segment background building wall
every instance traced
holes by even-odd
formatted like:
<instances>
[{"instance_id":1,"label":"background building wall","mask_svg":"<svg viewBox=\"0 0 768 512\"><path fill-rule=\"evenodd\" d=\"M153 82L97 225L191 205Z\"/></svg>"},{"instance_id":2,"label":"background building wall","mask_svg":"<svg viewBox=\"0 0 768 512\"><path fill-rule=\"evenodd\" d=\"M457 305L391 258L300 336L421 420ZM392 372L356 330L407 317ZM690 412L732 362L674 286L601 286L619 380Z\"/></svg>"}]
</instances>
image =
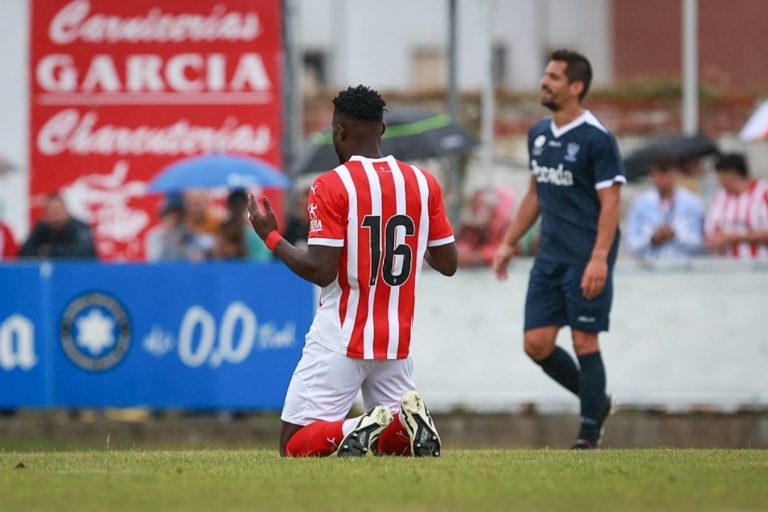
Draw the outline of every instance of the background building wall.
<instances>
[{"instance_id":1,"label":"background building wall","mask_svg":"<svg viewBox=\"0 0 768 512\"><path fill-rule=\"evenodd\" d=\"M768 68L757 55L764 55L768 48L768 3L763 0L699 0L699 60L700 78L703 84L713 86L720 90L765 91L768 83ZM613 35L615 78L621 80L650 76L656 76L674 80L679 80L681 65L681 2L666 0L614 0Z\"/></svg>"},{"instance_id":2,"label":"background building wall","mask_svg":"<svg viewBox=\"0 0 768 512\"><path fill-rule=\"evenodd\" d=\"M28 174L28 83L28 9L27 0L3 0L0 4L0 60L0 126L0 155L20 167L10 175L0 176L0 218L9 224L17 240L27 232L28 226Z\"/></svg>"},{"instance_id":3,"label":"background building wall","mask_svg":"<svg viewBox=\"0 0 768 512\"><path fill-rule=\"evenodd\" d=\"M391 0L387 2L372 0L301 0L299 45L306 51L325 53L328 60L329 86L336 87L352 83L364 82L381 89L392 90L411 89L414 81L412 62L416 53L432 50L438 53L442 62L442 75L436 78L436 85L445 86L445 52L448 30L448 0ZM522 89L537 88L548 51L559 47L568 46L585 52L594 63L597 83L610 81L612 73L610 0L494 0L493 34L505 71L501 85ZM485 40L482 2L459 0L459 86L463 89L480 89L484 72L479 57Z\"/></svg>"}]
</instances>

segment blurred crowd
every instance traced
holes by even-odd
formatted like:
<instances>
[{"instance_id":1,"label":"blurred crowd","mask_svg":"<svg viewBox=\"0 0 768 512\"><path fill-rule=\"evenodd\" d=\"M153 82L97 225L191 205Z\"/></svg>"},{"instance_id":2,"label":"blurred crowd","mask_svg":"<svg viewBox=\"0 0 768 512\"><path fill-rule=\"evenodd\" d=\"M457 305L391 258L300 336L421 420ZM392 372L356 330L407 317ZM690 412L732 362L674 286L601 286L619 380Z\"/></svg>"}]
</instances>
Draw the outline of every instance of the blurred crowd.
<instances>
[{"instance_id":1,"label":"blurred crowd","mask_svg":"<svg viewBox=\"0 0 768 512\"><path fill-rule=\"evenodd\" d=\"M745 156L735 153L717 155L714 167L718 186L710 198L702 194L698 172L687 172L683 161L660 154L652 163L650 169L650 187L633 201L625 224L625 245L631 254L645 261L668 259L687 259L710 254L747 261L757 260L768 261L768 183L752 176Z\"/></svg>"},{"instance_id":2,"label":"blurred crowd","mask_svg":"<svg viewBox=\"0 0 768 512\"><path fill-rule=\"evenodd\" d=\"M623 249L643 261L675 260L714 255L735 259L768 261L768 183L752 176L744 155L731 153L718 155L714 163L717 186L713 193L703 194L701 182L701 167L698 162L661 154L652 159L649 172L649 186L632 201L623 224ZM169 262L242 259L263 262L271 260L272 254L252 229L247 218L247 193L237 188L227 194L223 215L213 208L207 191L196 190L166 195L158 211L160 222L147 233L144 243L146 259L151 262ZM95 259L97 255L91 227L70 214L62 197L52 194L45 199L42 217L22 244L16 241L10 229L0 220L0 258L5 260L28 258L52 258ZM494 186L474 191L467 200L455 226L460 266L489 266L517 208L517 193L509 188ZM283 236L296 246L305 245L309 226L307 210L307 189L293 191L283 226ZM528 256L536 254L539 225L535 225L516 247L518 255Z\"/></svg>"},{"instance_id":3,"label":"blurred crowd","mask_svg":"<svg viewBox=\"0 0 768 512\"><path fill-rule=\"evenodd\" d=\"M768 183L752 176L744 155L732 153L717 156L714 167L717 180L716 190L707 195L702 184L702 167L698 158L681 158L660 153L652 160L649 171L649 186L631 204L623 225L623 246L625 251L642 261L677 260L712 255L748 261L757 260L768 261ZM516 207L516 194L511 190L496 186L475 191L470 197L457 227L457 244L460 254L460 264L467 266L489 265L510 223ZM538 239L538 226L534 226L515 249L521 255L535 255Z\"/></svg>"},{"instance_id":4,"label":"blurred crowd","mask_svg":"<svg viewBox=\"0 0 768 512\"><path fill-rule=\"evenodd\" d=\"M196 262L210 260L247 260L265 262L272 260L272 254L251 227L247 217L248 196L245 190L235 189L228 193L222 213L214 206L208 193L203 190L193 190L170 194L164 197L158 212L159 222L147 232L144 241L144 253L148 262ZM62 196L54 194L44 198L42 216L23 243L17 242L8 226L0 220L0 259L4 260L45 258L56 259L99 259L91 226L72 216ZM297 200L297 208L287 213L284 236L295 244L306 244L309 223L306 213L306 193Z\"/></svg>"}]
</instances>

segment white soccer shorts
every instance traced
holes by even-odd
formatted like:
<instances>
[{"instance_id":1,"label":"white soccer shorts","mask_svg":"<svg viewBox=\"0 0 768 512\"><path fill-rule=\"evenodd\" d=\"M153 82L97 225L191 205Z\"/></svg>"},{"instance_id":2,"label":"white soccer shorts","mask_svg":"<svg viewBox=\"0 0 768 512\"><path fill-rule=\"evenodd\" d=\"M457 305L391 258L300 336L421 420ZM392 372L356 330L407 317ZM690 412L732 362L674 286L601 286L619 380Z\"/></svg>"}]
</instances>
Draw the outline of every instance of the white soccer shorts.
<instances>
[{"instance_id":1,"label":"white soccer shorts","mask_svg":"<svg viewBox=\"0 0 768 512\"><path fill-rule=\"evenodd\" d=\"M411 358L396 360L366 360L350 358L332 351L319 343L307 338L307 342L289 385L281 417L284 422L303 426L319 421L338 421L346 418L357 396L357 392L361 390L366 411L377 405L386 405L395 412L400 410L400 400L404 392L415 389L413 381L413 364Z\"/></svg>"}]
</instances>

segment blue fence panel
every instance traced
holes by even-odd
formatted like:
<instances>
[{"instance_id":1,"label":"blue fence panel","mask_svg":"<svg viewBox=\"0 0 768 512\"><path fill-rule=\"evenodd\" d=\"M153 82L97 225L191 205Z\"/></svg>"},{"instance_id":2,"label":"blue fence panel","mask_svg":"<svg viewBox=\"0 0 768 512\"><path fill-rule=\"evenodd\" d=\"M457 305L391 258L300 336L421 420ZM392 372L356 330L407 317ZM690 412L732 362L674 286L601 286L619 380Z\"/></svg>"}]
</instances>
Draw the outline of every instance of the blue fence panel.
<instances>
[{"instance_id":1,"label":"blue fence panel","mask_svg":"<svg viewBox=\"0 0 768 512\"><path fill-rule=\"evenodd\" d=\"M46 406L50 401L51 391L49 345L47 341L50 337L50 322L44 320L48 317L48 296L41 274L50 272L51 265L19 264L17 265L0 265L0 407L11 408L21 405L32 407Z\"/></svg>"},{"instance_id":2,"label":"blue fence panel","mask_svg":"<svg viewBox=\"0 0 768 512\"><path fill-rule=\"evenodd\" d=\"M72 407L144 406L159 408L219 409L280 409L292 371L300 356L304 337L312 318L314 289L282 266L243 263L167 264L163 265L70 263L57 263L38 282L44 304L28 317L49 332L45 342L50 358L48 405ZM19 405L28 405L17 392L12 393Z\"/></svg>"}]
</instances>

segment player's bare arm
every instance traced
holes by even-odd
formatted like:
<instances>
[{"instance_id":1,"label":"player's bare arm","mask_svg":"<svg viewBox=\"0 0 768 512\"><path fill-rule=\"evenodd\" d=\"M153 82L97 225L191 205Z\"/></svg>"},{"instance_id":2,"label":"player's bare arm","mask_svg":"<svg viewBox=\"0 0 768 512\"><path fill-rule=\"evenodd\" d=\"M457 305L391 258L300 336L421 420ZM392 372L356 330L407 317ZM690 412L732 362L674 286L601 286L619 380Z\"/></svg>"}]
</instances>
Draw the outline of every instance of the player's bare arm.
<instances>
[{"instance_id":1,"label":"player's bare arm","mask_svg":"<svg viewBox=\"0 0 768 512\"><path fill-rule=\"evenodd\" d=\"M428 248L425 255L426 262L435 270L446 276L451 276L456 273L458 265L458 253L455 243L452 243Z\"/></svg>"},{"instance_id":2,"label":"player's bare arm","mask_svg":"<svg viewBox=\"0 0 768 512\"><path fill-rule=\"evenodd\" d=\"M618 182L609 187L598 190L598 195L600 203L600 213L598 223L596 240L589 262L586 267L582 278L581 287L583 295L586 299L590 300L598 296L604 289L608 273L608 266L607 259L618 227L620 210L620 194L621 186Z\"/></svg>"},{"instance_id":3,"label":"player's bare arm","mask_svg":"<svg viewBox=\"0 0 768 512\"><path fill-rule=\"evenodd\" d=\"M528 191L524 197L515 219L505 235L501 245L494 256L492 264L492 269L498 279L502 281L508 278L507 267L513 256L515 246L523 235L534 225L540 213L540 207L537 194L537 184L535 176L531 176Z\"/></svg>"},{"instance_id":4,"label":"player's bare arm","mask_svg":"<svg viewBox=\"0 0 768 512\"><path fill-rule=\"evenodd\" d=\"M321 246L309 246L308 250L299 249L283 239L280 239L274 249L274 254L290 269L299 276L322 287L330 285L337 277L339 260L342 248ZM253 195L249 194L248 208L251 225L259 236L264 240L273 232L277 232L278 226L276 217L267 198L263 198L264 213L262 213L257 201Z\"/></svg>"}]
</instances>

